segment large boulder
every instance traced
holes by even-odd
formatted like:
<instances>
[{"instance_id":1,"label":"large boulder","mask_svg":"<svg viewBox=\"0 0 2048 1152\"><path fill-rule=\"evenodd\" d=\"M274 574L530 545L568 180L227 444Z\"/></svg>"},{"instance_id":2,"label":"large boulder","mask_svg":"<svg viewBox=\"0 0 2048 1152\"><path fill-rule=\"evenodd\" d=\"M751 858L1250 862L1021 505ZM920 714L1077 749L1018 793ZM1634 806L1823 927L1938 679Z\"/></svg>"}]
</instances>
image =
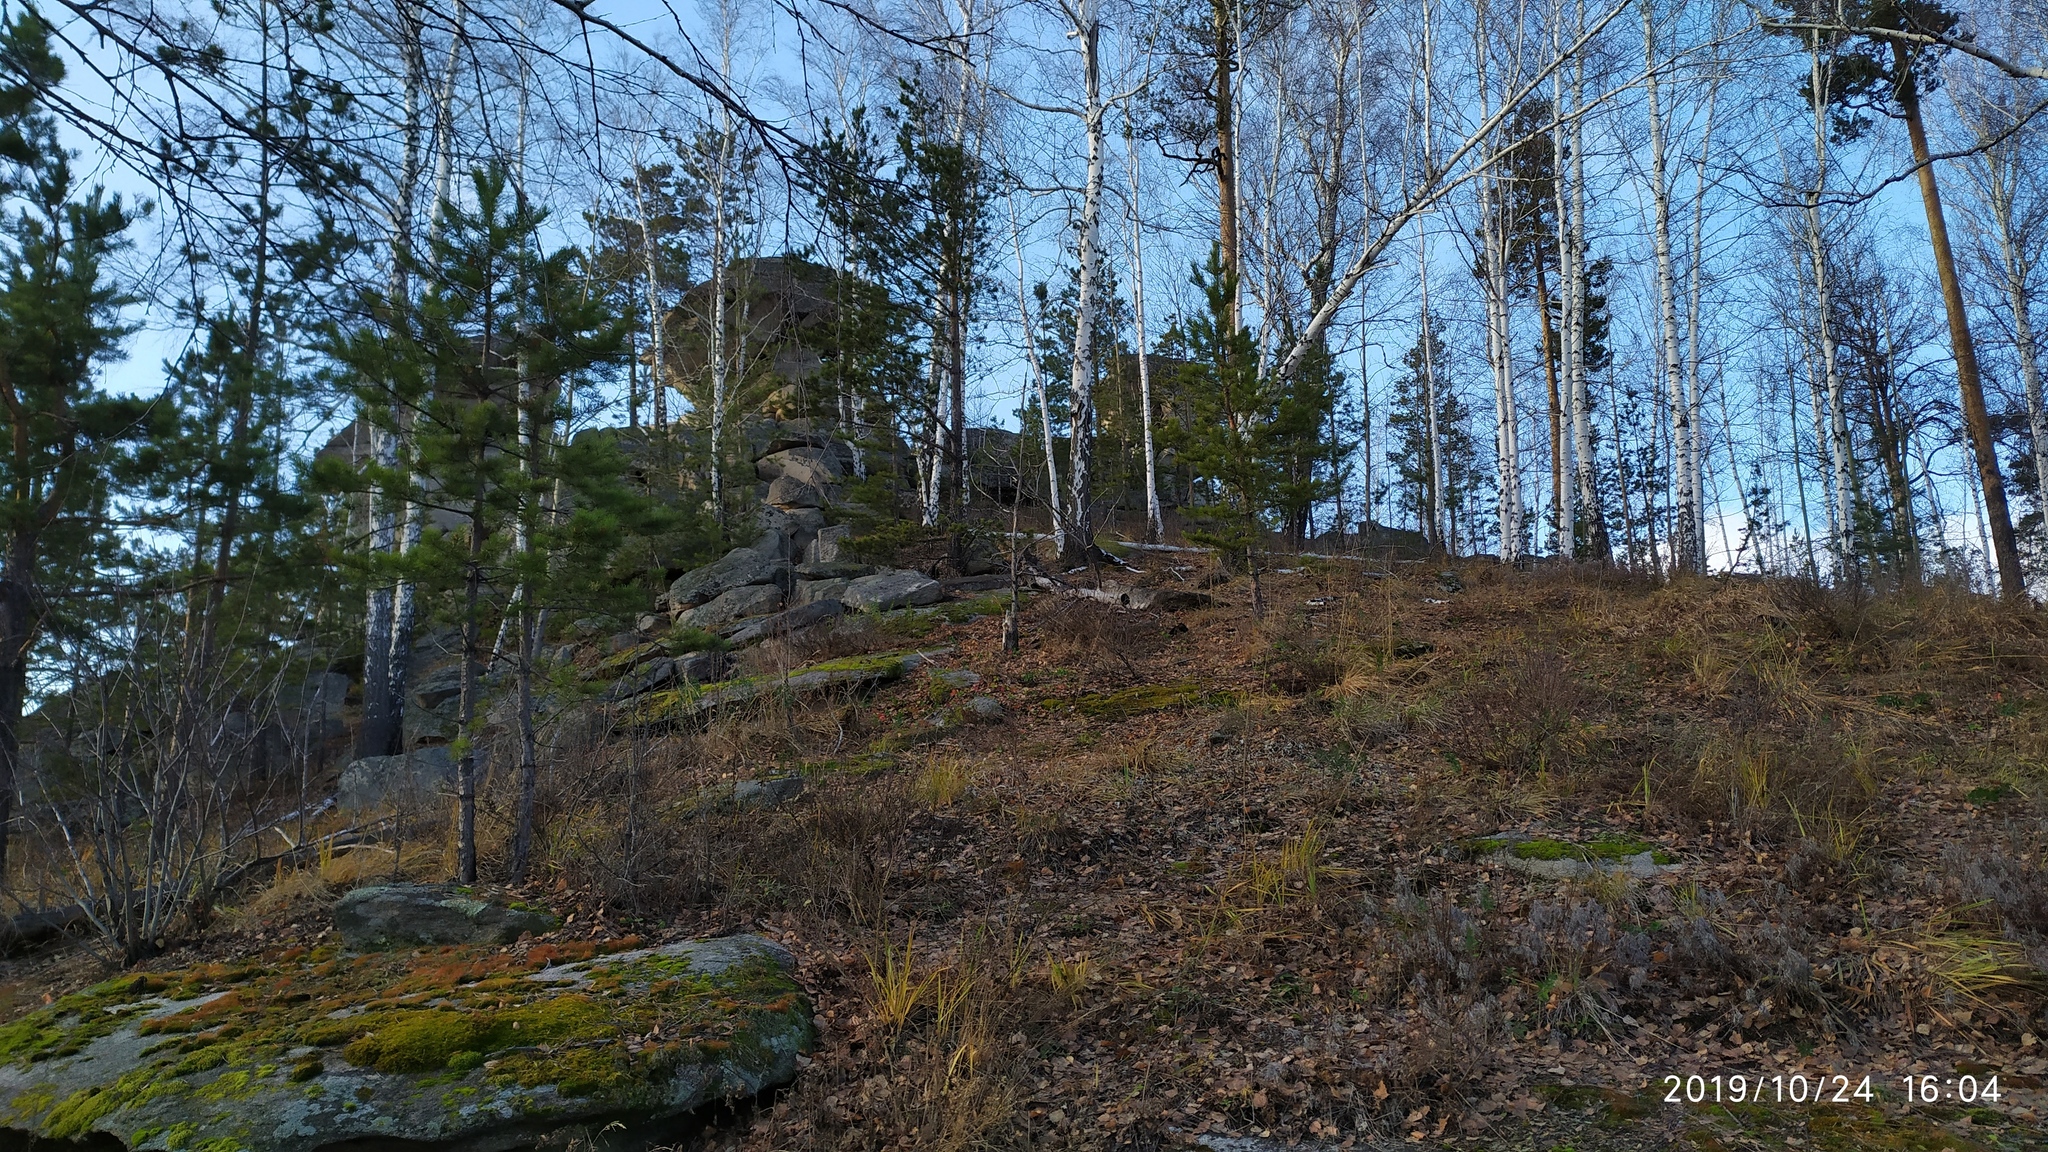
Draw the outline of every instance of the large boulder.
<instances>
[{"instance_id":1,"label":"large boulder","mask_svg":"<svg viewBox=\"0 0 2048 1152\"><path fill-rule=\"evenodd\" d=\"M542 934L560 925L554 917L538 909L484 899L467 890L435 885L395 884L353 889L337 903L334 913L335 925L347 947L360 951L428 945L507 944L528 933Z\"/></svg>"},{"instance_id":2,"label":"large boulder","mask_svg":"<svg viewBox=\"0 0 2048 1152\"><path fill-rule=\"evenodd\" d=\"M312 675L296 686L288 685L278 692L278 703L285 727L302 738L318 742L339 738L348 732L345 717L346 699L350 683L348 676L330 671Z\"/></svg>"},{"instance_id":3,"label":"large boulder","mask_svg":"<svg viewBox=\"0 0 2048 1152\"><path fill-rule=\"evenodd\" d=\"M677 622L690 627L714 629L740 619L781 611L786 599L783 589L774 583L735 588L708 602L679 614Z\"/></svg>"},{"instance_id":4,"label":"large boulder","mask_svg":"<svg viewBox=\"0 0 2048 1152\"><path fill-rule=\"evenodd\" d=\"M497 947L381 953L339 964L332 948L282 951L181 972L127 974L57 1000L9 1026L0 1072L0 1147L190 1149L283 1152L404 1147L462 1152L577 1146L602 1152L669 1143L697 1109L743 1101L790 1081L812 1040L810 1008L791 976L789 953L759 936L735 936L601 954L591 941L514 954Z\"/></svg>"},{"instance_id":5,"label":"large boulder","mask_svg":"<svg viewBox=\"0 0 2048 1152\"><path fill-rule=\"evenodd\" d=\"M849 581L838 597L851 610L875 612L936 603L943 595L943 588L939 582L915 571L893 570Z\"/></svg>"},{"instance_id":6,"label":"large boulder","mask_svg":"<svg viewBox=\"0 0 2048 1152\"><path fill-rule=\"evenodd\" d=\"M771 584L787 584L789 577L789 566L785 558L773 551L750 548L735 548L722 558L683 575L671 584L666 598L671 609L677 611L693 608L713 600L735 588Z\"/></svg>"},{"instance_id":7,"label":"large boulder","mask_svg":"<svg viewBox=\"0 0 2048 1152\"><path fill-rule=\"evenodd\" d=\"M430 744L400 755L367 757L353 761L344 769L339 779L337 802L342 809L361 811L387 806L411 809L453 790L455 766L447 746Z\"/></svg>"},{"instance_id":8,"label":"large boulder","mask_svg":"<svg viewBox=\"0 0 2048 1152\"><path fill-rule=\"evenodd\" d=\"M756 462L756 472L760 479L771 481L787 478L808 484L823 492L840 481L844 475L835 454L825 449L806 446L774 453Z\"/></svg>"},{"instance_id":9,"label":"large boulder","mask_svg":"<svg viewBox=\"0 0 2048 1152\"><path fill-rule=\"evenodd\" d=\"M693 683L709 683L723 679L729 670L729 663L723 651L707 650L687 654L676 658L673 665L676 677Z\"/></svg>"}]
</instances>

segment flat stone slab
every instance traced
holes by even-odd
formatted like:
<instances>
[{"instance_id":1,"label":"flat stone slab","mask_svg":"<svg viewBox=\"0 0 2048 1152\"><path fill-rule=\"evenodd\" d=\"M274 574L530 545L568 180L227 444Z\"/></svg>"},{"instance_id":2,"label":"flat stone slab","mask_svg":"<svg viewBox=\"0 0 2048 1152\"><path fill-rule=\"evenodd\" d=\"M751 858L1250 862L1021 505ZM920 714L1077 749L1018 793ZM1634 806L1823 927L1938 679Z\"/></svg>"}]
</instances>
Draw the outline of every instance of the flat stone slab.
<instances>
[{"instance_id":1,"label":"flat stone slab","mask_svg":"<svg viewBox=\"0 0 2048 1152\"><path fill-rule=\"evenodd\" d=\"M837 596L850 610L874 612L892 610L905 607L930 605L940 600L944 594L943 585L921 573L907 570L892 570L852 580Z\"/></svg>"},{"instance_id":2,"label":"flat stone slab","mask_svg":"<svg viewBox=\"0 0 2048 1152\"><path fill-rule=\"evenodd\" d=\"M393 884L357 888L344 895L334 909L335 925L347 947L359 951L427 945L510 944L528 932L537 935L554 930L560 922L546 911L486 899L471 891L442 885Z\"/></svg>"},{"instance_id":3,"label":"flat stone slab","mask_svg":"<svg viewBox=\"0 0 2048 1152\"><path fill-rule=\"evenodd\" d=\"M689 685L647 694L627 703L625 718L630 722L657 725L696 722L718 711L779 693L795 697L815 695L835 690L857 691L901 678L931 659L951 653L950 647L925 651L895 652L838 659L797 669L784 676L760 676L739 678L701 689Z\"/></svg>"},{"instance_id":4,"label":"flat stone slab","mask_svg":"<svg viewBox=\"0 0 2048 1152\"><path fill-rule=\"evenodd\" d=\"M595 1135L597 1146L637 1147L668 1133L689 1112L789 1082L811 1041L810 1008L790 975L791 959L779 945L752 935L602 953L594 942L537 946L520 955L490 946L382 954L351 960L330 949L301 949L180 972L129 974L71 995L0 1029L0 1147L15 1148L39 1139L91 1148L112 1140L132 1150L204 1149L208 1152L307 1152L340 1147L428 1147L456 1152L500 1152L534 1147L573 1127Z\"/></svg>"},{"instance_id":5,"label":"flat stone slab","mask_svg":"<svg viewBox=\"0 0 2048 1152\"><path fill-rule=\"evenodd\" d=\"M802 603L783 612L744 622L726 636L727 642L736 649L766 638L787 635L837 617L843 613L844 606L836 599L825 598Z\"/></svg>"}]
</instances>

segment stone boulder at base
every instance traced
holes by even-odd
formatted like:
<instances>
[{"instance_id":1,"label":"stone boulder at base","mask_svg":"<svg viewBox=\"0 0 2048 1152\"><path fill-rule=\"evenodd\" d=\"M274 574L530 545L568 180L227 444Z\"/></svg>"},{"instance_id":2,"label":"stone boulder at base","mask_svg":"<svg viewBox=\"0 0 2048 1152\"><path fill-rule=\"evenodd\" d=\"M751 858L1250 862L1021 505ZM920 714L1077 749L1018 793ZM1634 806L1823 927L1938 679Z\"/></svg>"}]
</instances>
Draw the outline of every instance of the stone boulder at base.
<instances>
[{"instance_id":1,"label":"stone boulder at base","mask_svg":"<svg viewBox=\"0 0 2048 1152\"><path fill-rule=\"evenodd\" d=\"M872 612L886 611L905 607L931 605L943 597L943 587L939 582L914 571L894 570L849 581L838 597L849 609Z\"/></svg>"},{"instance_id":2,"label":"stone boulder at base","mask_svg":"<svg viewBox=\"0 0 2048 1152\"><path fill-rule=\"evenodd\" d=\"M526 933L539 934L553 930L559 922L546 912L487 900L460 889L431 885L395 884L354 889L341 899L334 910L335 925L345 943L351 950L364 951L432 945L510 944Z\"/></svg>"},{"instance_id":3,"label":"stone boulder at base","mask_svg":"<svg viewBox=\"0 0 2048 1152\"><path fill-rule=\"evenodd\" d=\"M359 812L387 805L412 809L453 789L455 765L446 745L429 745L402 755L366 757L352 762L343 770L338 783L337 804L344 809Z\"/></svg>"},{"instance_id":4,"label":"stone boulder at base","mask_svg":"<svg viewBox=\"0 0 2048 1152\"><path fill-rule=\"evenodd\" d=\"M0 1030L0 1148L202 1150L273 1152L400 1148L460 1152L579 1147L605 1152L674 1143L699 1109L744 1101L791 1080L812 1041L810 1008L790 974L789 953L759 936L735 936L611 952L593 941L535 947L523 953L494 946L380 953L341 963L333 948L283 950L183 971L128 974L56 1000Z\"/></svg>"},{"instance_id":5,"label":"stone boulder at base","mask_svg":"<svg viewBox=\"0 0 2048 1152\"><path fill-rule=\"evenodd\" d=\"M680 613L677 618L678 623L691 627L712 629L746 618L780 611L785 603L785 593L779 585L763 584L735 588L704 604Z\"/></svg>"},{"instance_id":6,"label":"stone boulder at base","mask_svg":"<svg viewBox=\"0 0 2048 1152\"><path fill-rule=\"evenodd\" d=\"M733 589L747 586L786 583L789 578L787 561L774 552L752 548L736 548L719 560L684 574L671 584L666 597L671 609L677 611L693 608L715 599Z\"/></svg>"}]
</instances>

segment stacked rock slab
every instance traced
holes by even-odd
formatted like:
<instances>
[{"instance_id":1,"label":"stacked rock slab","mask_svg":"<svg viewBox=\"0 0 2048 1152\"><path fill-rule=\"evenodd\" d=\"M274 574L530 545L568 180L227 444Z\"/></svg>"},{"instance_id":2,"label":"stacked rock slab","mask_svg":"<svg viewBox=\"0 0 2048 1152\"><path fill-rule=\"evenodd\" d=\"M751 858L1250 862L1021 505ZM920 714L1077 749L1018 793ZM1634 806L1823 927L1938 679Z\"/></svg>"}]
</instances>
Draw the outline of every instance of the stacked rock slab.
<instances>
[{"instance_id":1,"label":"stacked rock slab","mask_svg":"<svg viewBox=\"0 0 2048 1152\"><path fill-rule=\"evenodd\" d=\"M664 603L678 624L725 633L740 644L829 618L835 610L816 606L839 603L853 611L882 611L934 603L944 595L940 584L913 571L885 571L841 561L841 546L852 533L851 526L826 524L826 509L839 497L853 462L854 449L804 420L749 428L762 502L755 518L760 534L753 542L673 581ZM809 609L772 627L760 626L766 618Z\"/></svg>"}]
</instances>

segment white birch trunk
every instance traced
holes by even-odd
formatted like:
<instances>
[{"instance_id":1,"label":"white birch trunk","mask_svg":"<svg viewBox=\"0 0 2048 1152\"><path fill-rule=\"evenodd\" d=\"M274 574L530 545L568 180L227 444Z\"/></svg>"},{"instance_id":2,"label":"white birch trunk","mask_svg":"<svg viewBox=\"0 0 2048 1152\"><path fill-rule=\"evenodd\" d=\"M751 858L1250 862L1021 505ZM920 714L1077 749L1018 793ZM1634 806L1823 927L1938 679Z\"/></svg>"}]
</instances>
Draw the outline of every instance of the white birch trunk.
<instances>
[{"instance_id":1,"label":"white birch trunk","mask_svg":"<svg viewBox=\"0 0 2048 1152\"><path fill-rule=\"evenodd\" d=\"M437 117L435 133L435 175L425 246L431 252L445 221L445 208L453 178L454 127L453 120L454 91L465 32L466 2L458 2L451 41L437 98ZM400 743L417 613L417 589L411 581L402 581L394 591L389 651L388 710ZM402 533L395 545L401 554L409 553L419 543L427 511L421 503L410 500L404 510ZM409 422L408 413L399 413L400 436Z\"/></svg>"},{"instance_id":2,"label":"white birch trunk","mask_svg":"<svg viewBox=\"0 0 2048 1152\"><path fill-rule=\"evenodd\" d=\"M1659 98L1654 3L1644 0L1642 7L1646 105L1649 122L1649 154L1653 217L1653 241L1662 373L1669 396L1668 408L1671 430L1674 525L1671 543L1674 571L1699 572L1703 550L1697 518L1699 503L1695 489L1693 407L1688 401L1678 324L1676 281L1670 231L1670 208L1665 135Z\"/></svg>"},{"instance_id":3,"label":"white birch trunk","mask_svg":"<svg viewBox=\"0 0 2048 1152\"><path fill-rule=\"evenodd\" d=\"M1569 380L1574 462L1579 516L1587 525L1586 544L1599 553L1607 535L1598 491L1585 346L1589 300L1586 231L1586 202L1583 155L1583 116L1574 114L1570 127L1570 191L1569 244L1572 308L1570 345L1572 349ZM1584 103L1585 66L1581 57L1571 67L1573 112L1582 112ZM1582 0L1577 5L1577 28L1584 29L1586 13ZM1605 564L1611 557L1603 554L1593 557Z\"/></svg>"},{"instance_id":4,"label":"white birch trunk","mask_svg":"<svg viewBox=\"0 0 2048 1152\"><path fill-rule=\"evenodd\" d=\"M1142 440L1148 542L1163 541L1163 518L1157 486L1145 303L1142 240L1143 221L1140 205L1140 157L1134 136L1126 134L1126 145L1131 195L1130 221L1132 250L1133 306L1140 386Z\"/></svg>"},{"instance_id":5,"label":"white birch trunk","mask_svg":"<svg viewBox=\"0 0 2048 1152\"><path fill-rule=\"evenodd\" d=\"M1506 191L1497 164L1479 185L1486 313L1486 347L1494 384L1500 562L1509 566L1519 562L1522 530L1522 512L1517 435L1518 414L1514 392L1511 317L1509 303ZM1482 0L1475 23L1474 50L1483 119L1487 114L1491 90L1488 77L1488 8Z\"/></svg>"},{"instance_id":6,"label":"white birch trunk","mask_svg":"<svg viewBox=\"0 0 2048 1152\"><path fill-rule=\"evenodd\" d=\"M1082 53L1087 164L1080 223L1077 316L1071 368L1072 405L1070 427L1069 502L1062 555L1069 563L1082 560L1092 545L1093 521L1091 502L1093 444L1095 428L1094 386L1096 362L1093 331L1099 306L1100 254L1099 235L1104 169L1104 120L1106 109L1100 87L1098 0L1078 0L1073 28Z\"/></svg>"},{"instance_id":7,"label":"white birch trunk","mask_svg":"<svg viewBox=\"0 0 2048 1152\"><path fill-rule=\"evenodd\" d=\"M1987 148L1972 175L1987 216L1996 262L1994 272L2011 311L2011 326L2027 411L2035 468L2037 507L2048 513L2048 408L2044 408L2040 346L2030 313L2034 273L2033 258L2024 239L2016 208L2022 166L2035 161L2010 143L2002 147ZM1980 141L1990 135L1984 126L1976 127Z\"/></svg>"},{"instance_id":8,"label":"white birch trunk","mask_svg":"<svg viewBox=\"0 0 2048 1152\"><path fill-rule=\"evenodd\" d=\"M1560 443L1564 459L1556 463L1565 476L1553 510L1556 552L1567 557L1577 556L1577 470L1574 463L1576 438L1572 415L1574 407L1573 368L1579 344L1574 337L1574 321L1578 314L1574 293L1571 222L1568 155L1575 153L1567 127L1562 119L1566 113L1565 67L1560 67L1553 75L1553 113L1560 119L1552 134L1553 194L1559 270L1559 314L1557 320L1557 349L1561 418L1567 430ZM1564 13L1561 0L1553 6L1553 51L1562 53Z\"/></svg>"},{"instance_id":9,"label":"white birch trunk","mask_svg":"<svg viewBox=\"0 0 2048 1152\"><path fill-rule=\"evenodd\" d=\"M1832 303L1819 205L1825 192L1829 157L1826 138L1827 110L1825 102L1826 80L1817 39L1810 46L1810 77L1814 126L1813 143L1816 168L1812 186L1803 200L1810 269L1815 292L1816 330L1822 369L1826 412L1824 448L1830 461L1831 496L1830 505L1831 549L1834 553L1837 580L1846 578L1856 566L1849 436L1843 402L1844 389L1832 327Z\"/></svg>"},{"instance_id":10,"label":"white birch trunk","mask_svg":"<svg viewBox=\"0 0 2048 1152\"><path fill-rule=\"evenodd\" d=\"M1686 401L1689 406L1696 447L1689 466L1696 502L1695 521L1704 537L1705 528L1704 463L1708 453L1703 412L1703 386L1701 378L1701 316L1703 304L1705 177L1723 72L1717 68L1710 83L1706 114L1695 172L1695 187L1689 246L1687 305ZM1747 501L1738 472L1734 480L1746 514ZM1727 526L1722 516L1723 551L1727 552ZM1704 571L1708 561L1703 550L1698 559L1699 570ZM1734 465L1732 439L1728 445Z\"/></svg>"}]
</instances>

